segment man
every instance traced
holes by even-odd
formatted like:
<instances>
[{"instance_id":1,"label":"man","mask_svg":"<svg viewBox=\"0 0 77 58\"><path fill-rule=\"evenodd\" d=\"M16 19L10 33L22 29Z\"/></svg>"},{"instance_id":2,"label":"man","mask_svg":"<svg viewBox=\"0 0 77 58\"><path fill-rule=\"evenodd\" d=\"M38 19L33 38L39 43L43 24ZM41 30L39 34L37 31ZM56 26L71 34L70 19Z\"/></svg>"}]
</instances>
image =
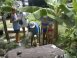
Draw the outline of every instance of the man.
<instances>
[{"instance_id":1,"label":"man","mask_svg":"<svg viewBox=\"0 0 77 58\"><path fill-rule=\"evenodd\" d=\"M20 12L19 14L18 12L19 23L21 26L23 30L23 37L25 37L25 27L29 26L28 25L28 21L29 20L25 19L25 16L29 15L25 12Z\"/></svg>"},{"instance_id":2,"label":"man","mask_svg":"<svg viewBox=\"0 0 77 58\"><path fill-rule=\"evenodd\" d=\"M47 44L47 38L46 40L47 35L46 37L47 27L49 23L47 19L47 16L45 16L44 15L43 20L41 23L41 27L43 34L43 44L44 46L44 41L45 39Z\"/></svg>"},{"instance_id":3,"label":"man","mask_svg":"<svg viewBox=\"0 0 77 58\"><path fill-rule=\"evenodd\" d=\"M14 8L12 9L11 18L11 23L13 23L13 27L14 31L16 34L16 42L19 43L20 39L19 35L20 27L18 20L17 14L16 13L16 9Z\"/></svg>"},{"instance_id":4,"label":"man","mask_svg":"<svg viewBox=\"0 0 77 58\"><path fill-rule=\"evenodd\" d=\"M48 44L52 44L53 43L54 31L53 24L50 22L47 28L47 34L46 32L47 36L47 42Z\"/></svg>"},{"instance_id":5,"label":"man","mask_svg":"<svg viewBox=\"0 0 77 58\"><path fill-rule=\"evenodd\" d=\"M34 22L30 22L29 27L28 25L28 30L32 33L31 40L31 45L32 47L33 40L35 36L36 35L38 39L39 29L39 25L38 24ZM36 38L35 40L37 41Z\"/></svg>"}]
</instances>

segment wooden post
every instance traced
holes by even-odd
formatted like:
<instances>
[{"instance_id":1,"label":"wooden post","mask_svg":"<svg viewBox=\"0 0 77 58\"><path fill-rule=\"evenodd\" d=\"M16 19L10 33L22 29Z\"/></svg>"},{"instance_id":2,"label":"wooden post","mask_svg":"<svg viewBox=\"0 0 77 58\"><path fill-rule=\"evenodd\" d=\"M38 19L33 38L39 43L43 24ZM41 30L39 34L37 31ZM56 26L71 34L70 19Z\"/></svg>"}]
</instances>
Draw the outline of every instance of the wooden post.
<instances>
[{"instance_id":1,"label":"wooden post","mask_svg":"<svg viewBox=\"0 0 77 58\"><path fill-rule=\"evenodd\" d=\"M3 17L5 17L3 12L2 14L2 18L4 29L7 41L9 42L9 38L10 40L9 35L7 30L6 19Z\"/></svg>"}]
</instances>

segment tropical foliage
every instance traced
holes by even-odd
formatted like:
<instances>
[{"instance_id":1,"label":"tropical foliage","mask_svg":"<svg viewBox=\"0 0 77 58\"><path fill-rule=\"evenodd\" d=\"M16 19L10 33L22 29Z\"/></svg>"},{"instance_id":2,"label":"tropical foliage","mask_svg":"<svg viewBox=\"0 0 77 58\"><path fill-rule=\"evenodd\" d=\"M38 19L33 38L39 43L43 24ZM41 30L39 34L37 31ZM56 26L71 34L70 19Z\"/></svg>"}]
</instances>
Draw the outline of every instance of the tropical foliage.
<instances>
[{"instance_id":1,"label":"tropical foliage","mask_svg":"<svg viewBox=\"0 0 77 58\"><path fill-rule=\"evenodd\" d=\"M43 16L48 16L56 21L58 24L55 26L59 26L57 25L60 24L58 25L65 26L64 32L60 33L62 32L59 32L59 36L58 39L55 44L59 47L65 50L69 53L72 58L76 58L77 56L77 52L76 54L77 50L77 30L76 32L77 28L77 6L76 8L77 4L77 0L72 0L71 4L72 2L72 8L68 8L67 5L67 0L45 0L48 6L49 7L43 8L44 7L30 6L26 6L22 8L17 9L17 10L31 13L31 14L26 17L27 18L30 20L32 19L33 20L39 19L38 20ZM10 12L13 0L0 0L1 1L0 4L0 11L9 12Z\"/></svg>"},{"instance_id":2,"label":"tropical foliage","mask_svg":"<svg viewBox=\"0 0 77 58\"><path fill-rule=\"evenodd\" d=\"M33 6L29 8L33 9L33 11L32 12L28 11L31 9L27 10L26 9L26 7L22 8L21 12L22 11L25 10L27 12L33 13L29 16L28 15L28 19L31 15L35 17L35 19L38 19L43 16L49 16L49 17L54 19L55 20L60 24L58 25L63 25L64 23L66 28L64 32L65 33L59 33L59 38L56 43L58 44L55 44L60 46L60 48L62 48L67 51L70 55L70 56L74 58L75 57L76 58L77 56L76 52L77 50L76 49L77 45L76 47L77 42L76 44L77 40L76 37L77 39L77 31L76 33L77 28L76 30L77 24L77 9L76 4L77 6L77 1L75 0L73 0L72 4L73 6L71 9L67 7L66 3L67 5L67 1L65 0L58 0L60 1L54 0L46 0L47 3L49 7L47 8L37 7Z\"/></svg>"},{"instance_id":3,"label":"tropical foliage","mask_svg":"<svg viewBox=\"0 0 77 58\"><path fill-rule=\"evenodd\" d=\"M9 35L7 31L7 27L5 17L7 16L5 15L6 13L11 11L12 7L14 1L12 0L0 0L0 4L1 2L0 7L0 16L2 16L2 18L4 29L7 41L9 42Z\"/></svg>"}]
</instances>

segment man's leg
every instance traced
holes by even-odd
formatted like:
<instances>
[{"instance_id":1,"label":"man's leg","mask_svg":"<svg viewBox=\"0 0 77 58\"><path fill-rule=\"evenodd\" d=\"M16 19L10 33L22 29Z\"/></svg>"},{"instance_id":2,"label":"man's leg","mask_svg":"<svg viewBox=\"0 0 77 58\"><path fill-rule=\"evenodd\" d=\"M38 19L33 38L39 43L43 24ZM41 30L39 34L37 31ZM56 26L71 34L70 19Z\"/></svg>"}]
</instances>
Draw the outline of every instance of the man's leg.
<instances>
[{"instance_id":1,"label":"man's leg","mask_svg":"<svg viewBox=\"0 0 77 58\"><path fill-rule=\"evenodd\" d=\"M23 37L25 37L25 27L22 27L23 31Z\"/></svg>"},{"instance_id":2,"label":"man's leg","mask_svg":"<svg viewBox=\"0 0 77 58\"><path fill-rule=\"evenodd\" d=\"M34 35L32 33L31 38L31 46L32 46Z\"/></svg>"},{"instance_id":3,"label":"man's leg","mask_svg":"<svg viewBox=\"0 0 77 58\"><path fill-rule=\"evenodd\" d=\"M18 31L16 34L16 41L18 44L20 40L19 33Z\"/></svg>"},{"instance_id":4,"label":"man's leg","mask_svg":"<svg viewBox=\"0 0 77 58\"><path fill-rule=\"evenodd\" d=\"M43 46L44 44L45 36L45 32L43 32Z\"/></svg>"}]
</instances>

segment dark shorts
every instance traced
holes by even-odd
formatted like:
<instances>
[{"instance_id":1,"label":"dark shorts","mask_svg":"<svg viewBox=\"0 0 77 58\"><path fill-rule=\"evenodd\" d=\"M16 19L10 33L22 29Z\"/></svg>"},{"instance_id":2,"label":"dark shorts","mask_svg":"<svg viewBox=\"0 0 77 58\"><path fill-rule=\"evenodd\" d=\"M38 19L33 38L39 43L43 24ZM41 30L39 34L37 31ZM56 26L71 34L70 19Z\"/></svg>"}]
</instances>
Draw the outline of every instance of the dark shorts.
<instances>
[{"instance_id":1,"label":"dark shorts","mask_svg":"<svg viewBox=\"0 0 77 58\"><path fill-rule=\"evenodd\" d=\"M14 30L15 33L19 33L20 30L18 29L19 30Z\"/></svg>"},{"instance_id":2,"label":"dark shorts","mask_svg":"<svg viewBox=\"0 0 77 58\"><path fill-rule=\"evenodd\" d=\"M46 33L47 32L47 28L43 28L43 33Z\"/></svg>"}]
</instances>

